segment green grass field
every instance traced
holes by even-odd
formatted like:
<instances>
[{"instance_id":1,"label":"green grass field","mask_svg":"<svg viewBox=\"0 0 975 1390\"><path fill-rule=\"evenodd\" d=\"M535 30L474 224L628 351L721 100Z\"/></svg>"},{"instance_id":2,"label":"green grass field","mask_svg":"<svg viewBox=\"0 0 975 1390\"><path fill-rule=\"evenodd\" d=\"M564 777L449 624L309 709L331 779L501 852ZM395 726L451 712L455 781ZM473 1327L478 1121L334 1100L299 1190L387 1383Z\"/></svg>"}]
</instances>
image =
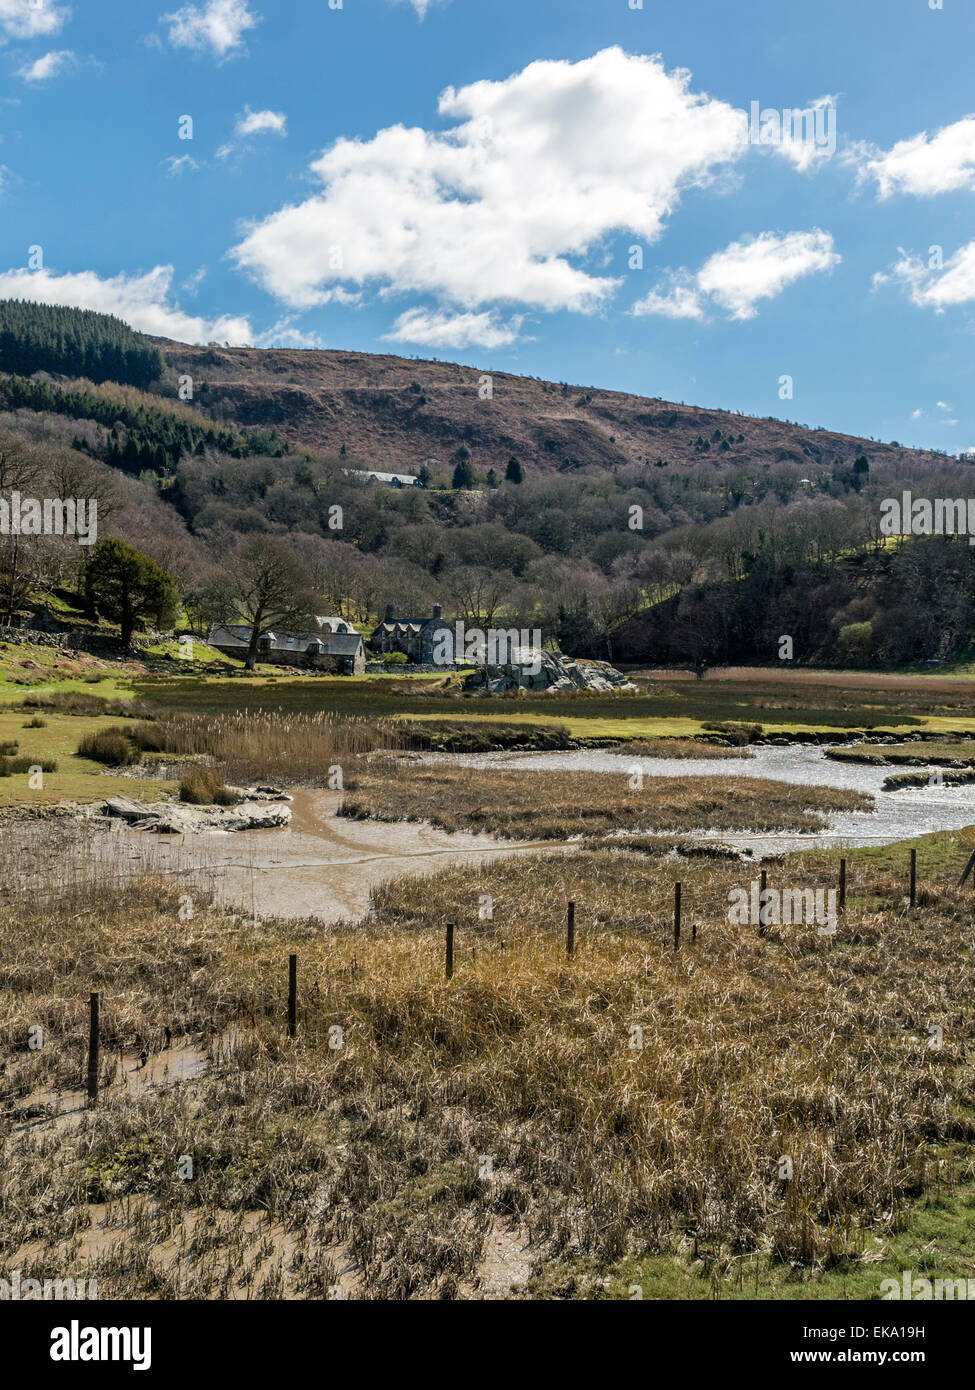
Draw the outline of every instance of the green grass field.
<instances>
[{"instance_id":1,"label":"green grass field","mask_svg":"<svg viewBox=\"0 0 975 1390\"><path fill-rule=\"evenodd\" d=\"M0 708L0 742L17 742L17 755L56 760L58 765L56 772L44 773L42 787L31 787L29 774L25 773L0 778L0 809L15 806L49 806L64 801L88 803L118 794L136 795L140 786L131 779L107 774L101 764L78 756L76 750L83 735L100 729L118 726L122 722L117 715L91 716L70 716L44 710L21 710L8 708ZM36 715L45 720L45 728L28 728L23 726ZM170 790L176 785L170 782L153 782L154 793ZM101 693L96 687L84 686L85 691Z\"/></svg>"},{"instance_id":2,"label":"green grass field","mask_svg":"<svg viewBox=\"0 0 975 1390\"><path fill-rule=\"evenodd\" d=\"M707 722L760 722L768 735L780 736L840 733L851 730L888 731L894 736L915 730L975 735L975 693L967 689L875 689L755 680L672 680L632 695L587 693L487 698L465 697L444 686L445 678L416 676L407 683L403 677L385 675L353 678L198 678L134 681L136 695L163 708L223 714L237 709L295 712L323 711L376 718L405 717L412 719L487 719L509 723L564 723L575 738L609 738L686 737L703 732Z\"/></svg>"}]
</instances>

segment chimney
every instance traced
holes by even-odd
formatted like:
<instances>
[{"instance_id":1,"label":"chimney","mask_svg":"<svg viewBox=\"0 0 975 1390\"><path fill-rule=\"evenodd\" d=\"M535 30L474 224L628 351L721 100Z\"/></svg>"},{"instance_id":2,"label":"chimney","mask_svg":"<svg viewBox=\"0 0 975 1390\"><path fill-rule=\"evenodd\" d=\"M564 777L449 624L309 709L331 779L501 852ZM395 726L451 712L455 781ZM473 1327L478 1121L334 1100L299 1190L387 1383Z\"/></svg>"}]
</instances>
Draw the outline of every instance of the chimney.
<instances>
[{"instance_id":1,"label":"chimney","mask_svg":"<svg viewBox=\"0 0 975 1390\"><path fill-rule=\"evenodd\" d=\"M442 606L436 603L433 607L433 619L439 622L442 618Z\"/></svg>"},{"instance_id":2,"label":"chimney","mask_svg":"<svg viewBox=\"0 0 975 1390\"><path fill-rule=\"evenodd\" d=\"M385 621L390 623L393 619L395 608L395 603L391 602L387 604L386 610Z\"/></svg>"}]
</instances>

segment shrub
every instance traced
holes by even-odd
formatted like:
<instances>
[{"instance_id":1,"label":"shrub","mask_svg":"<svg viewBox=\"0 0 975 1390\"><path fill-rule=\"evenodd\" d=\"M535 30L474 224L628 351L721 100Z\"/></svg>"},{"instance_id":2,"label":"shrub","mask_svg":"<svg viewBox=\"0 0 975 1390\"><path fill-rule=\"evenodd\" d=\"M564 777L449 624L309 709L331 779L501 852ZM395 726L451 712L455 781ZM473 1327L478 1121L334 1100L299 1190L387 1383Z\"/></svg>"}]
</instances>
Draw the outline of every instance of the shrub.
<instances>
[{"instance_id":1,"label":"shrub","mask_svg":"<svg viewBox=\"0 0 975 1390\"><path fill-rule=\"evenodd\" d=\"M134 746L126 731L120 728L112 728L93 732L84 736L80 742L77 751L78 755L107 765L122 766L137 763L141 760L141 752Z\"/></svg>"},{"instance_id":2,"label":"shrub","mask_svg":"<svg viewBox=\"0 0 975 1390\"><path fill-rule=\"evenodd\" d=\"M718 721L716 722L702 722L702 730L722 734L741 744L752 743L763 736L763 726L759 724L749 724L732 721Z\"/></svg>"},{"instance_id":3,"label":"shrub","mask_svg":"<svg viewBox=\"0 0 975 1390\"><path fill-rule=\"evenodd\" d=\"M842 660L865 660L870 656L873 639L873 630L871 621L846 624L840 628L837 638L837 644Z\"/></svg>"},{"instance_id":4,"label":"shrub","mask_svg":"<svg viewBox=\"0 0 975 1390\"><path fill-rule=\"evenodd\" d=\"M205 767L188 769L181 779L179 789L179 798L181 802L196 805L214 805L228 806L237 804L240 800L239 796L228 788L214 769Z\"/></svg>"},{"instance_id":5,"label":"shrub","mask_svg":"<svg viewBox=\"0 0 975 1390\"><path fill-rule=\"evenodd\" d=\"M64 691L43 695L27 695L18 707L23 710L41 709L74 716L94 716L109 714L119 717L148 719L153 717L149 706L139 701L108 700L104 697L81 691Z\"/></svg>"},{"instance_id":6,"label":"shrub","mask_svg":"<svg viewBox=\"0 0 975 1390\"><path fill-rule=\"evenodd\" d=\"M0 777L26 773L33 768L39 768L44 772L57 772L58 763L54 760L28 756L23 756L12 758L0 755Z\"/></svg>"},{"instance_id":7,"label":"shrub","mask_svg":"<svg viewBox=\"0 0 975 1390\"><path fill-rule=\"evenodd\" d=\"M66 691L45 695L29 695L24 698L21 709L43 709L70 715L96 716L105 712L107 702L103 697L80 691Z\"/></svg>"},{"instance_id":8,"label":"shrub","mask_svg":"<svg viewBox=\"0 0 975 1390\"><path fill-rule=\"evenodd\" d=\"M0 757L8 757L17 753L19 746L18 741L9 741L7 742L0 742Z\"/></svg>"},{"instance_id":9,"label":"shrub","mask_svg":"<svg viewBox=\"0 0 975 1390\"><path fill-rule=\"evenodd\" d=\"M47 721L39 716L35 716L23 724L23 728L42 728L47 727Z\"/></svg>"},{"instance_id":10,"label":"shrub","mask_svg":"<svg viewBox=\"0 0 975 1390\"><path fill-rule=\"evenodd\" d=\"M405 653L398 651L392 651L384 654L382 658L383 664L388 666L401 665L407 664L409 659Z\"/></svg>"}]
</instances>

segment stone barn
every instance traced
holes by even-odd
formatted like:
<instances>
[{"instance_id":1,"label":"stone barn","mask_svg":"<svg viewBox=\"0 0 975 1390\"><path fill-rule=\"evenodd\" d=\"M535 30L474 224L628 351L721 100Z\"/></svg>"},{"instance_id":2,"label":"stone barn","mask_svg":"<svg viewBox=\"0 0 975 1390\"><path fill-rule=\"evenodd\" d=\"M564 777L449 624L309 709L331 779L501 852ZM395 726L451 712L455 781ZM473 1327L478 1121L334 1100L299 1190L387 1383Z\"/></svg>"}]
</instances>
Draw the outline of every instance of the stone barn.
<instances>
[{"instance_id":1,"label":"stone barn","mask_svg":"<svg viewBox=\"0 0 975 1390\"><path fill-rule=\"evenodd\" d=\"M362 637L347 621L338 617L316 617L314 628L302 631L279 629L262 634L258 641L258 660L268 663L303 667L338 674L361 674L365 672L365 649ZM249 625L217 625L211 631L207 642L224 655L242 660L246 658L252 630Z\"/></svg>"}]
</instances>

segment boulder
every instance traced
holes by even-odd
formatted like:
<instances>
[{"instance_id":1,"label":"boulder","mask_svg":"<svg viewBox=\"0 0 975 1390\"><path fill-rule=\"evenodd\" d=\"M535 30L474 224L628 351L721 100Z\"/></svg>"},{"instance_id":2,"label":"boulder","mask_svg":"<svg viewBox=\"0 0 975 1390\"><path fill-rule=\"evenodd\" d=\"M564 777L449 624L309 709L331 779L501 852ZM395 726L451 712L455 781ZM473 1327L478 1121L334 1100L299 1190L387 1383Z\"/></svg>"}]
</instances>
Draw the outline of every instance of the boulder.
<instances>
[{"instance_id":1,"label":"boulder","mask_svg":"<svg viewBox=\"0 0 975 1390\"><path fill-rule=\"evenodd\" d=\"M122 820L133 828L164 834L183 834L216 831L227 832L284 826L290 822L292 812L281 799L245 800L234 806L200 806L183 803L144 803L120 795L106 801L100 809L103 816Z\"/></svg>"},{"instance_id":2,"label":"boulder","mask_svg":"<svg viewBox=\"0 0 975 1390\"><path fill-rule=\"evenodd\" d=\"M464 689L494 694L517 688L557 693L581 690L609 693L615 691L635 692L636 686L608 663L593 660L568 658L558 652L546 652L539 654L537 662L540 669L529 663L498 665L489 665L472 672L464 682Z\"/></svg>"}]
</instances>

